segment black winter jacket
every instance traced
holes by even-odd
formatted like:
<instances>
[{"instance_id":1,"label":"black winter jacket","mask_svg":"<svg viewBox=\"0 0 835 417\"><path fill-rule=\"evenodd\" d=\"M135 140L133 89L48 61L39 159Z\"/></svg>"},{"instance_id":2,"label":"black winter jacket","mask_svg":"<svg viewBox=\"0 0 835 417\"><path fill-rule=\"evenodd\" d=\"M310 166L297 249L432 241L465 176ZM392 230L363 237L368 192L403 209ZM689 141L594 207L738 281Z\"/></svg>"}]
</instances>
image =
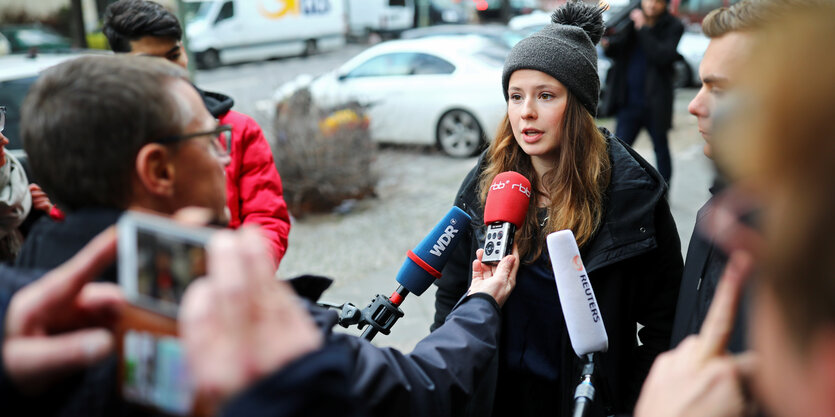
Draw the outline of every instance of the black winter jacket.
<instances>
[{"instance_id":1,"label":"black winter jacket","mask_svg":"<svg viewBox=\"0 0 835 417\"><path fill-rule=\"evenodd\" d=\"M605 192L605 212L601 225L590 242L581 248L581 254L597 298L609 339L609 350L598 358L601 374L598 380L599 400L606 405L606 414L631 412L643 382L656 356L668 348L679 286L683 267L677 230L665 197L666 185L655 169L629 147L602 128L607 137L611 166L611 181ZM478 178L484 167L484 154L477 165L466 177L457 195L455 204L472 216L472 222L437 282L435 328L443 323L452 305L466 292L471 276L470 270L476 249L484 245L483 208L479 200ZM490 416L498 370L496 366L485 378L479 390L485 396L472 401L470 415ZM570 415L574 388L578 381L573 378L560 378L560 392L554 397L541 400L555 402L555 415ZM560 323L564 348L555 354L562 358L560 369L579 378L580 363L570 346L566 326ZM638 333L641 345L636 337L636 323L643 326ZM554 301L558 302L555 285Z\"/></svg>"},{"instance_id":2,"label":"black winter jacket","mask_svg":"<svg viewBox=\"0 0 835 417\"><path fill-rule=\"evenodd\" d=\"M603 110L603 114L613 114L627 105L628 96L627 71L629 60L637 44L640 43L647 61L647 72L645 78L645 106L653 124L662 130L669 130L672 126L673 105L674 93L673 88L674 62L681 58L677 51L677 46L684 30L682 23L676 18L668 13L664 13L652 27L645 26L636 31L634 24L629 24L622 30L609 38L609 46L604 49L606 55L613 59L613 66L607 78Z\"/></svg>"},{"instance_id":3,"label":"black winter jacket","mask_svg":"<svg viewBox=\"0 0 835 417\"><path fill-rule=\"evenodd\" d=\"M699 332L704 321L712 301L721 276L725 269L728 259L727 255L704 233L702 224L713 210L714 198L711 198L698 212L696 222L687 251L686 259L672 332L671 348L675 348L685 337ZM746 348L747 315L746 310L747 300L744 296L740 302L735 318L734 327L728 342L728 350L734 353L743 352Z\"/></svg>"}]
</instances>

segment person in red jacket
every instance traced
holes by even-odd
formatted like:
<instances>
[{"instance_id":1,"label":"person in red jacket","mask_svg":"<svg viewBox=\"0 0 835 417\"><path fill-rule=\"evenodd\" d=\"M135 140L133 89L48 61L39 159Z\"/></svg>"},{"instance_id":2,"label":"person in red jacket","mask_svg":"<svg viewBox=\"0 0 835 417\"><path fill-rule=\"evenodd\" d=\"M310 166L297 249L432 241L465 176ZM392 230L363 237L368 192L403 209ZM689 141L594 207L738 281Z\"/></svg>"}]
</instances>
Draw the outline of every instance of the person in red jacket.
<instances>
[{"instance_id":1,"label":"person in red jacket","mask_svg":"<svg viewBox=\"0 0 835 417\"><path fill-rule=\"evenodd\" d=\"M231 163L226 167L227 183L227 205L229 209L229 228L237 228L246 223L258 223L270 242L276 268L287 249L290 226L289 213L283 197L282 185L270 148L259 125L250 116L231 110L234 102L230 97L221 94L198 89L210 113L223 125L232 125L231 137L222 146L230 146ZM121 0L109 5L105 12L103 30L113 51L117 53L128 53L162 57L187 69L188 58L181 42L183 30L176 16L157 3L146 0Z\"/></svg>"}]
</instances>

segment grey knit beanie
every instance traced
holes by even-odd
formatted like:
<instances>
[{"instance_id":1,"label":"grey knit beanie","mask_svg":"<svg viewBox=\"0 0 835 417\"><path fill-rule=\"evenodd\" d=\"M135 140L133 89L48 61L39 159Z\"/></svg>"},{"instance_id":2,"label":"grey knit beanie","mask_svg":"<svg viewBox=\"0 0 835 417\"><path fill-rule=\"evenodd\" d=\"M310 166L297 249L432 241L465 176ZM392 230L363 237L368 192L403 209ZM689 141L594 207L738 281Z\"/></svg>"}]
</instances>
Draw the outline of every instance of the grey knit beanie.
<instances>
[{"instance_id":1,"label":"grey knit beanie","mask_svg":"<svg viewBox=\"0 0 835 417\"><path fill-rule=\"evenodd\" d=\"M507 102L508 96L508 87L510 76L514 71L522 69L531 69L540 71L550 75L565 85L590 113L595 117L599 95L600 83L597 71L597 55L595 46L601 38L605 28L602 17L603 8L576 0L571 0L554 11L551 17L552 22L544 28L522 40L513 47L505 61L502 78L503 92Z\"/></svg>"}]
</instances>

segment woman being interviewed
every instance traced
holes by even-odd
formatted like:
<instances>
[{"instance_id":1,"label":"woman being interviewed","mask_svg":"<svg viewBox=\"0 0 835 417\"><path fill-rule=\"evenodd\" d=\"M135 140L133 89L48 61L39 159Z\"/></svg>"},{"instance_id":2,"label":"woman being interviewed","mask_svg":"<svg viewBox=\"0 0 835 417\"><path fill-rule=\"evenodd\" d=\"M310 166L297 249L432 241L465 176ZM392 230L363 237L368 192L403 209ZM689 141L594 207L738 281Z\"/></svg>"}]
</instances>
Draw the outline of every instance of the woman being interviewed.
<instances>
[{"instance_id":1,"label":"woman being interviewed","mask_svg":"<svg viewBox=\"0 0 835 417\"><path fill-rule=\"evenodd\" d=\"M595 45L603 34L602 9L572 0L553 13L553 23L518 43L511 51L504 65L503 85L508 111L497 136L465 179L457 195L456 204L474 218L438 282L434 328L440 326L455 303L465 294L476 249L484 245L483 207L490 184L497 174L513 169L530 179L533 191L524 225L517 231L516 242L522 260L515 289L503 308L502 332L494 372L487 376L469 406L469 415L570 415L574 388L580 377L580 361L571 348L544 239L550 232L570 228L575 234L609 337L609 351L599 356L595 416L630 411L654 358L668 347L682 269L679 238L665 195L667 186L652 166L605 129L598 129L594 123L599 91Z\"/></svg>"}]
</instances>

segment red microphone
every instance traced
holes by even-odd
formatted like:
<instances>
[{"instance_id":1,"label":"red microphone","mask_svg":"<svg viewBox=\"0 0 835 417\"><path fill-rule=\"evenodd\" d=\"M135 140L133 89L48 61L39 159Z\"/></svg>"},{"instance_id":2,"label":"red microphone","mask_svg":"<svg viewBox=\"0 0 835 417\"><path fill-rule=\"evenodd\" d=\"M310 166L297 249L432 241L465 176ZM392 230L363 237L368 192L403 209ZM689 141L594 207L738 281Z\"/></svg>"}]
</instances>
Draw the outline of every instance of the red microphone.
<instances>
[{"instance_id":1,"label":"red microphone","mask_svg":"<svg viewBox=\"0 0 835 417\"><path fill-rule=\"evenodd\" d=\"M494 264L512 252L513 240L516 230L522 226L526 216L531 195L531 184L523 175L513 171L507 171L499 174L495 177L490 187L485 204L484 217L486 227L486 237L482 262Z\"/></svg>"}]
</instances>

